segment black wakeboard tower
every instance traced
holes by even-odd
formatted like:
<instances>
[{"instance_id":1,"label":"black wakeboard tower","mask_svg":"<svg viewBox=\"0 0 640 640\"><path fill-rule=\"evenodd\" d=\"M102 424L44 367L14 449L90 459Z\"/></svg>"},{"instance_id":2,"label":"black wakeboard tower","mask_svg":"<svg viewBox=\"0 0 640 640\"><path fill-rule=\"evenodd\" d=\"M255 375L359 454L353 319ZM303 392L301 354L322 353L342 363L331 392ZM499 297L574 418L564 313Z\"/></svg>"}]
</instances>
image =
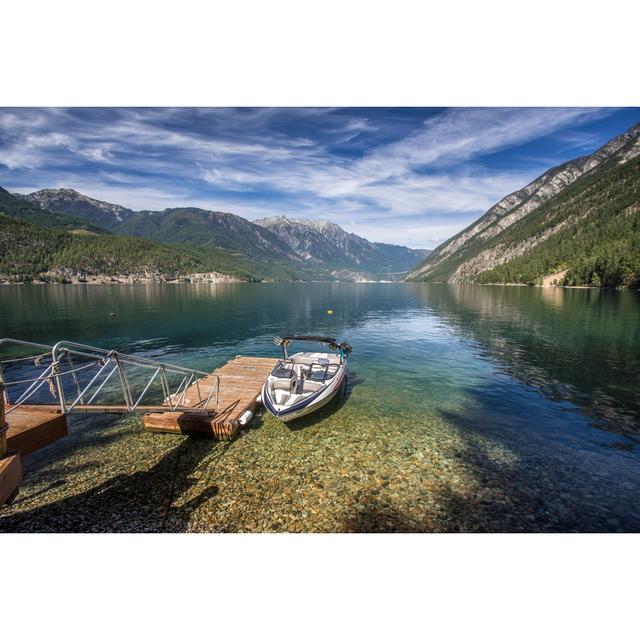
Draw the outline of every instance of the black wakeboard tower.
<instances>
[{"instance_id":1,"label":"black wakeboard tower","mask_svg":"<svg viewBox=\"0 0 640 640\"><path fill-rule=\"evenodd\" d=\"M333 350L339 350L342 360L346 359L353 349L347 342L338 343L336 339L331 337L310 335L291 335L289 336L276 336L273 340L274 344L282 346L284 358L288 360L288 353L287 349L288 345L291 341L308 341L326 343Z\"/></svg>"}]
</instances>

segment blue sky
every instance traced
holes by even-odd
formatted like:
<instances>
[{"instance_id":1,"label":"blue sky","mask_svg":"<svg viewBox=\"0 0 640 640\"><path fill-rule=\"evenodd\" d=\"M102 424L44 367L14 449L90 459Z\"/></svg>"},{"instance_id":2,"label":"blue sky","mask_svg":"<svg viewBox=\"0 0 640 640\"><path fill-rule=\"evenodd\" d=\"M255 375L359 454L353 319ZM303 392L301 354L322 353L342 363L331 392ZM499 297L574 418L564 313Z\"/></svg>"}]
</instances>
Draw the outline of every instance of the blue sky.
<instances>
[{"instance_id":1,"label":"blue sky","mask_svg":"<svg viewBox=\"0 0 640 640\"><path fill-rule=\"evenodd\" d=\"M640 108L454 108L316 108L198 108L8 108L0 109L0 186L23 193L49 187L70 187L93 197L137 209L159 209L176 206L196 206L235 213L250 219L280 214L292 217L330 220L371 240L401 244L419 248L433 248L471 222L502 197L528 183L547 169L569 159L589 153L640 120Z\"/></svg>"}]
</instances>

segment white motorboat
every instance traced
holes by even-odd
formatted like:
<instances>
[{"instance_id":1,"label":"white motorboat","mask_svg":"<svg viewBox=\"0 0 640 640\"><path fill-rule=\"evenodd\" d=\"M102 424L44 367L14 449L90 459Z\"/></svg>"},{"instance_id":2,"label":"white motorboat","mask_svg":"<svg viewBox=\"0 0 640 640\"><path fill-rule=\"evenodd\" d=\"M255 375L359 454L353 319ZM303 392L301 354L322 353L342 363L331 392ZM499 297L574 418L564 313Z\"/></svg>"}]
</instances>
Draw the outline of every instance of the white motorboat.
<instances>
[{"instance_id":1,"label":"white motorboat","mask_svg":"<svg viewBox=\"0 0 640 640\"><path fill-rule=\"evenodd\" d=\"M283 357L275 365L262 389L262 403L269 412L283 421L287 422L313 412L328 403L342 387L346 379L346 360L352 349L346 342L338 343L335 339L321 336L294 336L274 337L274 343L283 347ZM335 353L323 352L299 352L289 356L288 349L290 341L310 341L326 344Z\"/></svg>"}]
</instances>

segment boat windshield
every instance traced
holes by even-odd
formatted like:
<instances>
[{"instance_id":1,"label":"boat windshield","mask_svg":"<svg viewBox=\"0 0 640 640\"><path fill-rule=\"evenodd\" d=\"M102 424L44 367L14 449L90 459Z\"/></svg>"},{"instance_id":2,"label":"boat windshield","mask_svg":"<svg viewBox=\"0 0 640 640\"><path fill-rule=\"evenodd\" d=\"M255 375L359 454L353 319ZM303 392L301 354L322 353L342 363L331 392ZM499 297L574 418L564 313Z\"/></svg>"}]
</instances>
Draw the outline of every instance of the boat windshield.
<instances>
[{"instance_id":1,"label":"boat windshield","mask_svg":"<svg viewBox=\"0 0 640 640\"><path fill-rule=\"evenodd\" d=\"M310 380L323 382L332 378L336 375L339 369L339 364L330 364L327 360L326 363L315 363L311 365L307 377Z\"/></svg>"},{"instance_id":2,"label":"boat windshield","mask_svg":"<svg viewBox=\"0 0 640 640\"><path fill-rule=\"evenodd\" d=\"M277 378L291 379L294 373L293 366L293 362L278 361L271 373L271 375Z\"/></svg>"}]
</instances>

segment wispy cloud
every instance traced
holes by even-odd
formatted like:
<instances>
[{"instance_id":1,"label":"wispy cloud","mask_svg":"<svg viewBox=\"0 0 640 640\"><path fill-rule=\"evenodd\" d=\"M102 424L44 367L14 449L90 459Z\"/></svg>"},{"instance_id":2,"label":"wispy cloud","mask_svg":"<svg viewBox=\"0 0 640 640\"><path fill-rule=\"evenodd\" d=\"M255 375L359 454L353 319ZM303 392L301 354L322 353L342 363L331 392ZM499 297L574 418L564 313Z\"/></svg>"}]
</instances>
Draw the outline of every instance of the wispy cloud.
<instances>
[{"instance_id":1,"label":"wispy cloud","mask_svg":"<svg viewBox=\"0 0 640 640\"><path fill-rule=\"evenodd\" d=\"M253 218L280 213L293 216L330 219L374 240L401 242L415 246L432 246L460 229L507 193L519 188L543 171L551 150L562 160L597 147L607 139L596 123L612 118L619 111L604 109L452 109L448 110L322 109L0 109L0 184L18 190L65 186L136 209L191 205L230 211Z\"/></svg>"}]
</instances>

